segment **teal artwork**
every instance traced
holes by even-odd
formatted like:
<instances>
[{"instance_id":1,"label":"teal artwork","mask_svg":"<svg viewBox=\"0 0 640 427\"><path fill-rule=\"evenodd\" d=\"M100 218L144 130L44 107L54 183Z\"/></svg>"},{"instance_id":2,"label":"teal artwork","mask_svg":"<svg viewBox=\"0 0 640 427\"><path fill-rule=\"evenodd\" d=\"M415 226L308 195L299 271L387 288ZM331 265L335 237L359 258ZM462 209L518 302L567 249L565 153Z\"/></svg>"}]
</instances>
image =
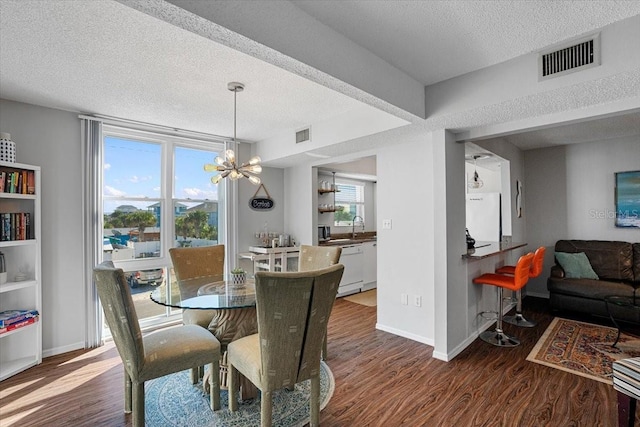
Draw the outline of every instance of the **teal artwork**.
<instances>
[{"instance_id":1,"label":"teal artwork","mask_svg":"<svg viewBox=\"0 0 640 427\"><path fill-rule=\"evenodd\" d=\"M620 172L616 173L616 190L615 194L616 212L616 227L629 227L640 228L640 171L630 171L628 172Z\"/></svg>"}]
</instances>

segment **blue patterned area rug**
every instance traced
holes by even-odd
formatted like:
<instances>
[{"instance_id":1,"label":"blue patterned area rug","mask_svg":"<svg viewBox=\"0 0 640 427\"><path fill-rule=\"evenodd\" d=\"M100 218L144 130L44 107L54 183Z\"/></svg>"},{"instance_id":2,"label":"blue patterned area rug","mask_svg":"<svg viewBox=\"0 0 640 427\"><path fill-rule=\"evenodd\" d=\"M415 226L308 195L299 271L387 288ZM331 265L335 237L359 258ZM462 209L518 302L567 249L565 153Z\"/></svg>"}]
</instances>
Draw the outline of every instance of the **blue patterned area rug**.
<instances>
[{"instance_id":1,"label":"blue patterned area rug","mask_svg":"<svg viewBox=\"0 0 640 427\"><path fill-rule=\"evenodd\" d=\"M228 410L228 395L226 390L221 390L221 409L214 412L209 408L209 396L202 391L202 384L192 385L189 379L189 370L148 381L145 385L145 412L146 426L151 427L185 426L216 427L254 427L260 425L260 394L257 398L238 405L238 411L233 413ZM301 427L309 423L310 380L296 385L293 391L283 389L273 393L273 426L286 427ZM329 367L321 361L321 372L320 409L325 408L334 392L335 382Z\"/></svg>"}]
</instances>

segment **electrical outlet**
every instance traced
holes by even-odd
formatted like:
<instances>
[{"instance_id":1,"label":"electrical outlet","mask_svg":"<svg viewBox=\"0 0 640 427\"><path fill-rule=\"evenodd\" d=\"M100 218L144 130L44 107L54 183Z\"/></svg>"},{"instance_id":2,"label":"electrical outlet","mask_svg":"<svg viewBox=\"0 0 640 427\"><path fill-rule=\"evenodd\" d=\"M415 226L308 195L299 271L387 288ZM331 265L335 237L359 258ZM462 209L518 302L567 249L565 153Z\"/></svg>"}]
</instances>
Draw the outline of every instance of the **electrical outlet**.
<instances>
[{"instance_id":1,"label":"electrical outlet","mask_svg":"<svg viewBox=\"0 0 640 427\"><path fill-rule=\"evenodd\" d=\"M402 305L408 305L408 294L403 294L405 293L401 294L401 301Z\"/></svg>"},{"instance_id":2,"label":"electrical outlet","mask_svg":"<svg viewBox=\"0 0 640 427\"><path fill-rule=\"evenodd\" d=\"M414 305L417 307L421 307L422 304L421 297L422 296L416 295L414 297Z\"/></svg>"},{"instance_id":3,"label":"electrical outlet","mask_svg":"<svg viewBox=\"0 0 640 427\"><path fill-rule=\"evenodd\" d=\"M392 229L392 220L390 219L384 219L382 222L382 228L385 229Z\"/></svg>"}]
</instances>

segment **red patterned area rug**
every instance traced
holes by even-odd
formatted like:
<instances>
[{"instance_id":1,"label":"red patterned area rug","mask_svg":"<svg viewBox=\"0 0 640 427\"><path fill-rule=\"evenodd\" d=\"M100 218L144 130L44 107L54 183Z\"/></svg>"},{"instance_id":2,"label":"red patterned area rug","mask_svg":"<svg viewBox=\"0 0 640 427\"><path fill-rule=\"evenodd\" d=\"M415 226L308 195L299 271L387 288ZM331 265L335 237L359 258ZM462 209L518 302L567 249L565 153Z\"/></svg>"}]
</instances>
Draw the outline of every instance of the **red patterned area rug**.
<instances>
[{"instance_id":1,"label":"red patterned area rug","mask_svg":"<svg viewBox=\"0 0 640 427\"><path fill-rule=\"evenodd\" d=\"M632 357L640 357L640 339L622 332L616 347L611 346L616 337L618 331L614 328L555 317L526 359L530 361L610 384L612 383L612 363L616 360Z\"/></svg>"}]
</instances>

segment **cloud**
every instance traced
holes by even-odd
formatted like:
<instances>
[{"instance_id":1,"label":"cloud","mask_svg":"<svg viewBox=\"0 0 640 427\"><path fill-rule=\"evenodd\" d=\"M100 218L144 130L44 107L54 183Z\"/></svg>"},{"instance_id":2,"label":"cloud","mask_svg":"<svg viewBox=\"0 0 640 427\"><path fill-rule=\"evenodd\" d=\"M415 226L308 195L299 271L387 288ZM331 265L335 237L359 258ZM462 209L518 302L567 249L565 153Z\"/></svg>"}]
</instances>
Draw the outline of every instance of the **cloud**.
<instances>
[{"instance_id":1,"label":"cloud","mask_svg":"<svg viewBox=\"0 0 640 427\"><path fill-rule=\"evenodd\" d=\"M107 163L105 163L103 167L104 170L109 170L111 168L111 164Z\"/></svg>"},{"instance_id":2,"label":"cloud","mask_svg":"<svg viewBox=\"0 0 640 427\"><path fill-rule=\"evenodd\" d=\"M130 178L129 177L129 181L133 183L137 183L151 180L152 178L151 176L139 177L135 175Z\"/></svg>"},{"instance_id":3,"label":"cloud","mask_svg":"<svg viewBox=\"0 0 640 427\"><path fill-rule=\"evenodd\" d=\"M183 192L186 198L195 199L199 199L203 200L206 199L213 200L217 199L217 191L205 191L199 188L183 188Z\"/></svg>"},{"instance_id":4,"label":"cloud","mask_svg":"<svg viewBox=\"0 0 640 427\"><path fill-rule=\"evenodd\" d=\"M122 191L110 186L106 185L105 186L105 195L110 196L125 196L126 194L126 192Z\"/></svg>"}]
</instances>

